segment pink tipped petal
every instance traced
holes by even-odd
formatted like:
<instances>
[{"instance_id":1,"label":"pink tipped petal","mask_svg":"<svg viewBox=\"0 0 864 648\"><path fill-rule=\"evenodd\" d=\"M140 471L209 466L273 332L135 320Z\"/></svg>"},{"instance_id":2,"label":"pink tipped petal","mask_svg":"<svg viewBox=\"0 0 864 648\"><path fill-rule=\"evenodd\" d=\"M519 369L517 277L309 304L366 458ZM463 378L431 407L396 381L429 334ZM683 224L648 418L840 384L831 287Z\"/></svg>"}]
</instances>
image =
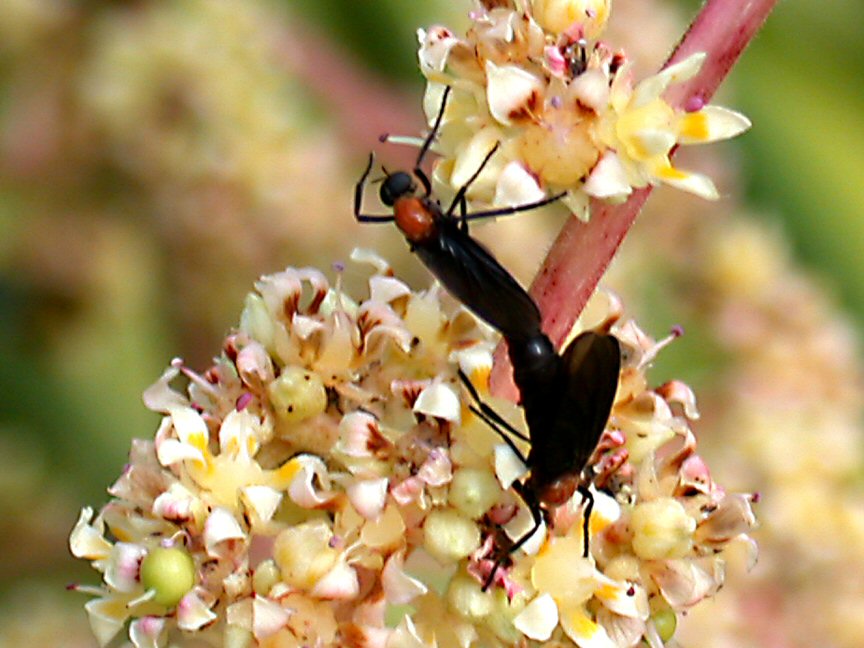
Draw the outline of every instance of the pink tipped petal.
<instances>
[{"instance_id":1,"label":"pink tipped petal","mask_svg":"<svg viewBox=\"0 0 864 648\"><path fill-rule=\"evenodd\" d=\"M562 77L564 76L568 69L567 61L561 53L560 48L550 45L544 46L544 60L547 68L553 76Z\"/></svg>"},{"instance_id":2,"label":"pink tipped petal","mask_svg":"<svg viewBox=\"0 0 864 648\"><path fill-rule=\"evenodd\" d=\"M273 635L285 626L291 615L291 611L283 607L277 602L265 597L255 595L252 600L252 628L253 634L256 640L260 641Z\"/></svg>"},{"instance_id":3,"label":"pink tipped petal","mask_svg":"<svg viewBox=\"0 0 864 648\"><path fill-rule=\"evenodd\" d=\"M427 458L418 470L417 477L430 486L435 487L443 486L452 480L452 463L448 454L445 450L438 448L433 448L429 453Z\"/></svg>"},{"instance_id":4,"label":"pink tipped petal","mask_svg":"<svg viewBox=\"0 0 864 648\"><path fill-rule=\"evenodd\" d=\"M709 559L698 562L684 559L662 561L655 564L656 568L652 570L651 577L660 589L664 597L673 608L690 607L716 592L724 580L723 566L719 561Z\"/></svg>"},{"instance_id":5,"label":"pink tipped petal","mask_svg":"<svg viewBox=\"0 0 864 648\"><path fill-rule=\"evenodd\" d=\"M245 539L245 535L231 512L224 508L219 507L214 509L207 518L204 530L204 541L208 555L214 558L223 557L226 549L223 543Z\"/></svg>"},{"instance_id":6,"label":"pink tipped petal","mask_svg":"<svg viewBox=\"0 0 864 648\"><path fill-rule=\"evenodd\" d=\"M347 497L357 512L367 520L376 519L383 510L386 502L388 483L388 478L381 478L377 479L359 480L351 483L346 490Z\"/></svg>"},{"instance_id":7,"label":"pink tipped petal","mask_svg":"<svg viewBox=\"0 0 864 648\"><path fill-rule=\"evenodd\" d=\"M557 607L551 595L547 594L541 594L529 603L513 620L514 626L523 634L530 639L538 641L545 641L549 639L559 620Z\"/></svg>"},{"instance_id":8,"label":"pink tipped petal","mask_svg":"<svg viewBox=\"0 0 864 648\"><path fill-rule=\"evenodd\" d=\"M409 603L417 597L426 594L428 588L420 581L408 575L404 570L404 552L400 551L390 556L384 566L381 576L381 580L386 600L390 605L401 605Z\"/></svg>"},{"instance_id":9,"label":"pink tipped petal","mask_svg":"<svg viewBox=\"0 0 864 648\"><path fill-rule=\"evenodd\" d=\"M418 56L421 68L425 74L432 72L444 72L450 51L459 41L448 28L440 26L433 26L429 30L417 29L417 36L420 46Z\"/></svg>"},{"instance_id":10,"label":"pink tipped petal","mask_svg":"<svg viewBox=\"0 0 864 648\"><path fill-rule=\"evenodd\" d=\"M235 363L238 371L244 382L247 384L259 387L274 379L274 374L273 365L269 355L264 347L260 343L254 342L244 346L239 352Z\"/></svg>"},{"instance_id":11,"label":"pink tipped petal","mask_svg":"<svg viewBox=\"0 0 864 648\"><path fill-rule=\"evenodd\" d=\"M693 455L686 458L681 465L680 474L680 485L685 491L689 492L693 491L707 494L711 492L712 484L710 472L706 463L699 455Z\"/></svg>"},{"instance_id":12,"label":"pink tipped petal","mask_svg":"<svg viewBox=\"0 0 864 648\"><path fill-rule=\"evenodd\" d=\"M371 414L361 411L347 413L339 422L339 451L347 456L358 458L369 457L373 454L370 448L375 446L383 437L379 428L377 419Z\"/></svg>"},{"instance_id":13,"label":"pink tipped petal","mask_svg":"<svg viewBox=\"0 0 864 648\"><path fill-rule=\"evenodd\" d=\"M143 545L119 542L114 545L103 579L114 590L127 593L135 591L139 588L139 578L141 561L147 553L147 549Z\"/></svg>"},{"instance_id":14,"label":"pink tipped petal","mask_svg":"<svg viewBox=\"0 0 864 648\"><path fill-rule=\"evenodd\" d=\"M310 592L312 596L329 600L350 600L356 598L359 592L359 582L356 570L343 560L339 560L314 586Z\"/></svg>"},{"instance_id":15,"label":"pink tipped petal","mask_svg":"<svg viewBox=\"0 0 864 648\"><path fill-rule=\"evenodd\" d=\"M196 631L214 621L218 618L217 614L212 612L199 596L197 592L193 590L184 596L177 605L177 625L181 630L192 631Z\"/></svg>"},{"instance_id":16,"label":"pink tipped petal","mask_svg":"<svg viewBox=\"0 0 864 648\"><path fill-rule=\"evenodd\" d=\"M151 511L156 516L169 521L177 523L189 520L193 517L196 504L200 503L191 492L179 483L175 483L170 486L167 491L163 492L154 500Z\"/></svg>"},{"instance_id":17,"label":"pink tipped petal","mask_svg":"<svg viewBox=\"0 0 864 648\"><path fill-rule=\"evenodd\" d=\"M149 616L145 616L130 623L129 636L135 648L159 648L161 634L166 624L166 619L161 617Z\"/></svg>"}]
</instances>

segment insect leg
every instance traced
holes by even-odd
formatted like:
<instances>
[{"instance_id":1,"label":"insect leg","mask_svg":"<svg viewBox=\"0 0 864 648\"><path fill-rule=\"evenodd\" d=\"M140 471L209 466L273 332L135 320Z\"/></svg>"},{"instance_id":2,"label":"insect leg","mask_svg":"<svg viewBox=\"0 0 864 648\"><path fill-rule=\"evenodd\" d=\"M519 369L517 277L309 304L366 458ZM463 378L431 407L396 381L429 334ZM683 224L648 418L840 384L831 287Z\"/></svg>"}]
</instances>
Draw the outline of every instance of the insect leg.
<instances>
[{"instance_id":1,"label":"insect leg","mask_svg":"<svg viewBox=\"0 0 864 648\"><path fill-rule=\"evenodd\" d=\"M560 200L568 192L561 192L552 196L536 201L513 206L489 210L474 212L466 215L464 220L474 220L476 219L510 215L536 209Z\"/></svg>"},{"instance_id":2,"label":"insect leg","mask_svg":"<svg viewBox=\"0 0 864 648\"><path fill-rule=\"evenodd\" d=\"M426 138L419 152L415 165L415 175L424 158L437 134L441 124L451 89L448 85L444 91L440 108L432 129Z\"/></svg>"},{"instance_id":3,"label":"insect leg","mask_svg":"<svg viewBox=\"0 0 864 648\"><path fill-rule=\"evenodd\" d=\"M523 441L530 442L530 438L518 431L508 422L487 404L483 402L475 388L463 371L459 368L458 373L459 377L468 391L480 411L485 415L484 422L487 417L499 426L503 428L510 434Z\"/></svg>"},{"instance_id":4,"label":"insect leg","mask_svg":"<svg viewBox=\"0 0 864 648\"><path fill-rule=\"evenodd\" d=\"M533 494L525 485L519 482L514 482L513 488L526 504L531 512L534 524L531 529L524 534L514 543L508 548L506 554L498 558L493 566L492 570L483 585L482 591L486 591L491 585L497 570L508 555L521 548L539 529L543 521L543 512L536 498Z\"/></svg>"},{"instance_id":5,"label":"insect leg","mask_svg":"<svg viewBox=\"0 0 864 648\"><path fill-rule=\"evenodd\" d=\"M366 181L371 171L374 161L374 154L370 153L369 160L365 169L355 186L354 199L354 208L353 212L356 221L361 222L390 222L394 220L394 215L385 215L365 214L361 213L363 193L364 193Z\"/></svg>"},{"instance_id":6,"label":"insect leg","mask_svg":"<svg viewBox=\"0 0 864 648\"><path fill-rule=\"evenodd\" d=\"M465 195L467 191L480 174L492 157L498 150L500 146L500 142L496 142L493 148L485 156L481 163L472 175L458 191L445 213L447 216L451 216L457 204L463 205L462 217L463 229L467 229L467 225L465 224L466 216L464 208L465 202Z\"/></svg>"},{"instance_id":7,"label":"insect leg","mask_svg":"<svg viewBox=\"0 0 864 648\"><path fill-rule=\"evenodd\" d=\"M595 502L593 495L585 485L579 485L577 490L583 498L585 505L585 509L583 513L583 523L582 527L583 541L583 557L587 558L589 554L590 526L590 518Z\"/></svg>"}]
</instances>

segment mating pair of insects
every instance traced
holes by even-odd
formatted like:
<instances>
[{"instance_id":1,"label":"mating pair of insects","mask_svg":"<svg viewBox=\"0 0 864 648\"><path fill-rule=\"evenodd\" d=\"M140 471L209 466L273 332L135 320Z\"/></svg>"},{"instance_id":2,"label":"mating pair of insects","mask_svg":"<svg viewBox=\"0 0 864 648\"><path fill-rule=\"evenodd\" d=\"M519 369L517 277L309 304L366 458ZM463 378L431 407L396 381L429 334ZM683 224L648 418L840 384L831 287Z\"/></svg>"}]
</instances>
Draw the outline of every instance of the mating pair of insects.
<instances>
[{"instance_id":1,"label":"mating pair of insects","mask_svg":"<svg viewBox=\"0 0 864 648\"><path fill-rule=\"evenodd\" d=\"M616 392L620 368L619 341L612 335L588 330L577 337L559 354L542 330L540 312L533 299L489 251L468 234L469 220L508 215L535 209L560 199L563 194L517 206L467 213L466 192L497 150L495 145L465 185L459 189L446 211L432 196L431 182L420 167L439 130L450 91L449 87L445 90L439 113L420 150L412 174L402 171L384 174L379 193L382 203L392 209L392 214L362 214L362 201L365 185L373 165L373 155L355 188L354 216L361 223L395 222L419 258L453 296L501 333L506 342L529 433L528 439L483 402L466 376L460 370L460 377L475 403L469 407L503 439L531 471L526 481L512 485L532 513L534 527L506 548L496 562L483 588L488 588L507 553L517 550L538 530L543 520L543 507L563 504L578 490L586 503L583 519L583 552L588 556L588 527L593 501L582 473L604 430ZM530 451L525 458L510 436L530 441Z\"/></svg>"}]
</instances>

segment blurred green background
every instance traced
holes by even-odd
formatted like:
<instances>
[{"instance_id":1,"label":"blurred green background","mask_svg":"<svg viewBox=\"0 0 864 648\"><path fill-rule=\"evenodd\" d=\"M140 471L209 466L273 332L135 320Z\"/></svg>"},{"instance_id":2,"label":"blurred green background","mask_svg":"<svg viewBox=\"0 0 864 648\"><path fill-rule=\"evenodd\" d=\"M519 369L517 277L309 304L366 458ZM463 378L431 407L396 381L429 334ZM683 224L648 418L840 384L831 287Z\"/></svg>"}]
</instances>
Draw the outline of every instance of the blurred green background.
<instances>
[{"instance_id":1,"label":"blurred green background","mask_svg":"<svg viewBox=\"0 0 864 648\"><path fill-rule=\"evenodd\" d=\"M470 3L450 0L353 2L322 0L269 2L4 0L0 5L0 361L0 507L0 580L1 645L93 645L87 638L82 596L61 592L67 581L92 582L96 574L69 557L65 539L82 505L105 503L105 489L121 471L131 437L152 437L158 418L143 408L140 395L175 355L202 369L219 350L221 336L236 323L244 294L257 276L290 265L313 264L326 270L358 244L379 248L418 287L429 281L393 228L357 227L350 214L351 188L370 148L392 166L410 161L411 152L377 144L382 131L416 133L422 126L422 79L415 66L416 28L438 22L463 29ZM722 90L717 101L746 113L755 123L751 133L719 148L722 162L703 162L736 207L769 224L768 230L788 239L794 258L859 326L864 320L864 285L857 271L864 251L864 119L864 58L860 54L864 9L861 0L783 1ZM699 4L616 0L609 40L626 47L648 73L662 60ZM722 352L694 334L675 346L655 370L660 379L677 376L707 391ZM651 333L659 336L688 315L674 301L687 294L645 278L640 286L645 304L633 304ZM638 25L614 27L619 12L648 11L661 28L654 44ZM536 253L516 269L527 281L556 225L537 223ZM15 624L44 620L42 643L27 644ZM664 189L651 200L701 208L693 196L666 202ZM481 232L497 250L504 235L492 225ZM52 623L63 633L51 644Z\"/></svg>"}]
</instances>

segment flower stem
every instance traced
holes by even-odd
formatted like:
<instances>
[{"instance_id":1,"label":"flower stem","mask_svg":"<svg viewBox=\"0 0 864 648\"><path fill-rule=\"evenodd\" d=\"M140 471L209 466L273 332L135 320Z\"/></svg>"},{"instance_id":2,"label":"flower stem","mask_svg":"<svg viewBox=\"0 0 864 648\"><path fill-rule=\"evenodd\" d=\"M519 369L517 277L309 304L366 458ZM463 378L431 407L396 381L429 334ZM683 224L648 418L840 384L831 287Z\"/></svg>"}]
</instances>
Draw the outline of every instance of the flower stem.
<instances>
[{"instance_id":1,"label":"flower stem","mask_svg":"<svg viewBox=\"0 0 864 648\"><path fill-rule=\"evenodd\" d=\"M558 347L567 336L642 207L651 192L651 186L633 192L627 201L617 206L593 200L590 222L584 223L575 218L569 219L560 232L529 290L543 312L543 328ZM708 0L664 66L677 62L696 52L706 52L708 56L699 73L689 81L672 86L664 97L673 108L683 109L694 101L708 102L750 41L762 26L778 0ZM506 354L500 346L496 354L491 380L492 391L498 396L514 399L517 392L512 380L512 372Z\"/></svg>"}]
</instances>

